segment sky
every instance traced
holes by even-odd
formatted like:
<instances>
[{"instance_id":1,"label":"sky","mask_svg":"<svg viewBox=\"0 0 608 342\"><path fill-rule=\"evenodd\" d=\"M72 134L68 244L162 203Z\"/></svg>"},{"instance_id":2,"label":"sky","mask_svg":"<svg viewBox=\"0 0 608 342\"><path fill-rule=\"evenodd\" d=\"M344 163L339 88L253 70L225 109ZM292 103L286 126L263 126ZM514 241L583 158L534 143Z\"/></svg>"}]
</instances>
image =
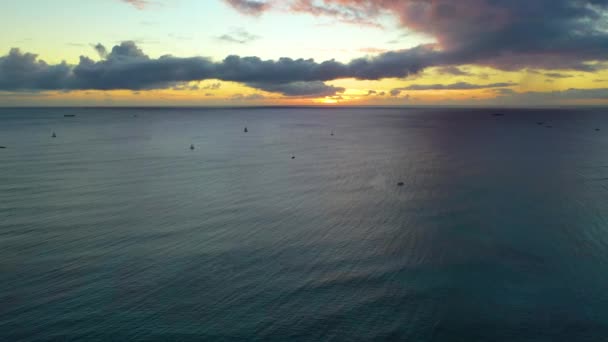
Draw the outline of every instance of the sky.
<instances>
[{"instance_id":1,"label":"sky","mask_svg":"<svg viewBox=\"0 0 608 342\"><path fill-rule=\"evenodd\" d=\"M95 0L0 0L0 106L228 106L273 105L525 106L608 105L608 0Z\"/></svg>"}]
</instances>

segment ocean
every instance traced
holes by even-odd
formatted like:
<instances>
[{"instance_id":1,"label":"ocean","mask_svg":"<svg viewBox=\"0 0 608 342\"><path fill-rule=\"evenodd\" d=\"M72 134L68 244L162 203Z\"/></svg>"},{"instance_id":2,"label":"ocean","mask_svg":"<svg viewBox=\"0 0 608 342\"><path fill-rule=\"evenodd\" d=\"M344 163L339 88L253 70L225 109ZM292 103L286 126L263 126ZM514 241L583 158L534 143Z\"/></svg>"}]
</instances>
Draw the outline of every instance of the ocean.
<instances>
[{"instance_id":1,"label":"ocean","mask_svg":"<svg viewBox=\"0 0 608 342\"><path fill-rule=\"evenodd\" d=\"M83 341L466 341L606 341L608 337L608 117L605 109L278 108L0 108L0 164L0 341L78 340Z\"/></svg>"}]
</instances>

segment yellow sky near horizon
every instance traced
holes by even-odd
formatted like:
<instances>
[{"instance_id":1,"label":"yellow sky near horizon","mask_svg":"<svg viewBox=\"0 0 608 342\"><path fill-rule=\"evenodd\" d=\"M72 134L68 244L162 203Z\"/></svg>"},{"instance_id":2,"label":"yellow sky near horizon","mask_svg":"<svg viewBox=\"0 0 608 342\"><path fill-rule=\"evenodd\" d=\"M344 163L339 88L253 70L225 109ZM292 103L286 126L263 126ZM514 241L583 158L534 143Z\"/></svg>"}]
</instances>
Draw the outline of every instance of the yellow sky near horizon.
<instances>
[{"instance_id":1,"label":"yellow sky near horizon","mask_svg":"<svg viewBox=\"0 0 608 342\"><path fill-rule=\"evenodd\" d=\"M289 97L252 88L239 83L214 80L192 82L177 89L139 90L116 90L106 91L92 90L63 92L59 91L30 93L22 93L17 96L11 96L7 93L0 97L0 104L9 105L17 105L24 103L35 105L74 105L78 106L91 105L97 106L164 105L200 106L255 105L431 105L452 104L475 105L491 104L494 99L508 98L509 94L501 93L500 89L510 89L513 93L540 92L545 93L566 91L570 89L604 89L608 82L608 71L602 71L591 75L578 71L569 71L559 72L559 78L546 76L557 72L544 70L508 72L485 67L471 66L464 66L459 69L467 75L448 75L439 68L430 68L421 73L405 79L394 79L372 80L341 79L325 82L329 85L346 88L344 92L335 96L319 97ZM497 88L421 90L402 90L398 96L391 96L391 90L413 86L448 85L462 82L477 85L484 85L500 83L514 83L512 86ZM564 99L554 104L608 104L608 99L596 99L576 100ZM198 89L188 89L194 86Z\"/></svg>"}]
</instances>

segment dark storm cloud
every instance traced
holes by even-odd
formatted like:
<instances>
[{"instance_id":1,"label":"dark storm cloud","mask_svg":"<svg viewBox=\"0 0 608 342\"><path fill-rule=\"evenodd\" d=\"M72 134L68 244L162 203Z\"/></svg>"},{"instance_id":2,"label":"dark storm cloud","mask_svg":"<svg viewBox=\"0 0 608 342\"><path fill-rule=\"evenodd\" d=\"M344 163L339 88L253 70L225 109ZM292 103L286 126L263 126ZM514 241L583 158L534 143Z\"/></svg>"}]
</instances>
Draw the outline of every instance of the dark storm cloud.
<instances>
[{"instance_id":1,"label":"dark storm cloud","mask_svg":"<svg viewBox=\"0 0 608 342\"><path fill-rule=\"evenodd\" d=\"M213 74L214 64L207 59L199 57L187 58L179 58L167 55L156 59L151 59L132 42L125 42L114 47L104 60L94 61L87 57L81 56L79 64L72 69L71 76L63 87L70 89L94 89L101 90L124 89L138 90L142 89L165 88L177 82L183 82L207 79ZM0 59L0 69L3 63Z\"/></svg>"},{"instance_id":2,"label":"dark storm cloud","mask_svg":"<svg viewBox=\"0 0 608 342\"><path fill-rule=\"evenodd\" d=\"M427 66L439 63L431 46L424 46L402 51L385 53L375 57L357 58L348 63L343 63L332 60L319 63L311 59L301 59L281 58L277 60L263 60L257 57L229 56L220 62L214 62L207 58L197 57L184 58L167 55L154 59L149 57L133 42L125 42L115 46L109 51L100 43L94 47L103 60L97 61L81 55L79 64L71 66L64 63L57 65L50 65L38 59L36 55L21 52L17 49L12 49L8 56L0 57L0 90L59 90L92 89L101 90L124 89L132 90L169 88L180 82L198 81L208 79L214 79L244 83L255 88L276 92L290 96L316 95L342 92L342 88L327 86L322 82L343 78L352 78L374 80L390 77L404 77L418 72Z\"/></svg>"},{"instance_id":3,"label":"dark storm cloud","mask_svg":"<svg viewBox=\"0 0 608 342\"><path fill-rule=\"evenodd\" d=\"M65 63L54 65L50 65L43 61L37 60L37 55L29 53L23 53L18 49L11 49L8 55L0 57L0 90L12 91L13 90L52 90L67 89L66 85L71 82L72 68Z\"/></svg>"},{"instance_id":4,"label":"dark storm cloud","mask_svg":"<svg viewBox=\"0 0 608 342\"><path fill-rule=\"evenodd\" d=\"M309 13L316 16L328 16L345 21L374 21L386 13L394 15L406 29L434 37L441 52L439 60L445 65L479 64L506 70L516 70L527 67L535 67L547 69L573 69L592 71L604 65L595 66L585 62L606 60L608 53L608 34L606 16L608 9L608 0L428 0L288 0L280 2L265 2L255 14L274 9ZM235 1L226 1L235 7Z\"/></svg>"},{"instance_id":5,"label":"dark storm cloud","mask_svg":"<svg viewBox=\"0 0 608 342\"><path fill-rule=\"evenodd\" d=\"M107 49L101 44L99 43L93 46L93 47L98 54L100 58L104 59L107 58L108 54Z\"/></svg>"},{"instance_id":6,"label":"dark storm cloud","mask_svg":"<svg viewBox=\"0 0 608 342\"><path fill-rule=\"evenodd\" d=\"M265 90L265 91L279 93L287 96L304 97L316 97L331 96L337 93L342 93L345 89L341 87L336 87L328 85L321 81L310 81L306 82L296 82L275 84L271 83L267 84L251 83L249 85L255 88Z\"/></svg>"}]
</instances>

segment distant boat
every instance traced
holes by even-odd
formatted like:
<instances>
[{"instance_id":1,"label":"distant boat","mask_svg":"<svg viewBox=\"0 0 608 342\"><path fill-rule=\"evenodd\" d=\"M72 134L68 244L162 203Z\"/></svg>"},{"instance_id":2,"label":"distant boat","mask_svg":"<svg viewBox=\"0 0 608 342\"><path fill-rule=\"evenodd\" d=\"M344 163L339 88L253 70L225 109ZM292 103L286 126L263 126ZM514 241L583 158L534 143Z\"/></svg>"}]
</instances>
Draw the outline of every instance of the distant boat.
<instances>
[{"instance_id":1,"label":"distant boat","mask_svg":"<svg viewBox=\"0 0 608 342\"><path fill-rule=\"evenodd\" d=\"M71 114L64 114L64 117L74 117L77 115Z\"/></svg>"},{"instance_id":2,"label":"distant boat","mask_svg":"<svg viewBox=\"0 0 608 342\"><path fill-rule=\"evenodd\" d=\"M595 131L600 131L600 129L598 128L596 128Z\"/></svg>"},{"instance_id":3,"label":"distant boat","mask_svg":"<svg viewBox=\"0 0 608 342\"><path fill-rule=\"evenodd\" d=\"M539 125L543 125L545 123L543 122L538 122L535 124Z\"/></svg>"},{"instance_id":4,"label":"distant boat","mask_svg":"<svg viewBox=\"0 0 608 342\"><path fill-rule=\"evenodd\" d=\"M292 155L291 160L292 158L292 160L296 158L295 155Z\"/></svg>"},{"instance_id":5,"label":"distant boat","mask_svg":"<svg viewBox=\"0 0 608 342\"><path fill-rule=\"evenodd\" d=\"M52 133L52 138L56 138L57 137L55 132Z\"/></svg>"},{"instance_id":6,"label":"distant boat","mask_svg":"<svg viewBox=\"0 0 608 342\"><path fill-rule=\"evenodd\" d=\"M0 149L5 149L8 147L4 146L0 146Z\"/></svg>"},{"instance_id":7,"label":"distant boat","mask_svg":"<svg viewBox=\"0 0 608 342\"><path fill-rule=\"evenodd\" d=\"M247 127L245 127L244 130L245 133L249 132L248 131Z\"/></svg>"},{"instance_id":8,"label":"distant boat","mask_svg":"<svg viewBox=\"0 0 608 342\"><path fill-rule=\"evenodd\" d=\"M334 136L334 130L331 131L331 136Z\"/></svg>"},{"instance_id":9,"label":"distant boat","mask_svg":"<svg viewBox=\"0 0 608 342\"><path fill-rule=\"evenodd\" d=\"M504 114L502 113L494 113L493 116L504 116Z\"/></svg>"},{"instance_id":10,"label":"distant boat","mask_svg":"<svg viewBox=\"0 0 608 342\"><path fill-rule=\"evenodd\" d=\"M194 150L195 148L193 144L191 144L190 149L190 150Z\"/></svg>"},{"instance_id":11,"label":"distant boat","mask_svg":"<svg viewBox=\"0 0 608 342\"><path fill-rule=\"evenodd\" d=\"M404 182L398 182L397 185L401 187L402 186L404 186Z\"/></svg>"}]
</instances>

